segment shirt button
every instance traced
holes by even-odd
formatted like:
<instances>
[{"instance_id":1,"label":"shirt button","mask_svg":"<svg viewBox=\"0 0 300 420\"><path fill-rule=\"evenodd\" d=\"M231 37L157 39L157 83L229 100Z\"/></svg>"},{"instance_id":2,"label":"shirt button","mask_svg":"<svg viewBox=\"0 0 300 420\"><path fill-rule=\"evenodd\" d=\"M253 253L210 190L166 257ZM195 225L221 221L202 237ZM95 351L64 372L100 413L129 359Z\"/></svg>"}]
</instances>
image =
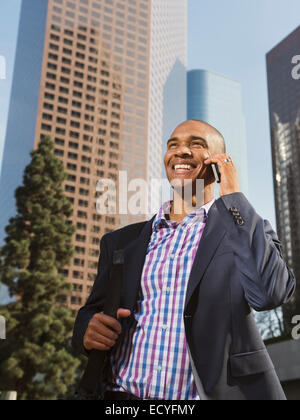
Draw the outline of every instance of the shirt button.
<instances>
[{"instance_id":1,"label":"shirt button","mask_svg":"<svg viewBox=\"0 0 300 420\"><path fill-rule=\"evenodd\" d=\"M170 253L170 258L175 258L176 255L172 253L171 255Z\"/></svg>"},{"instance_id":2,"label":"shirt button","mask_svg":"<svg viewBox=\"0 0 300 420\"><path fill-rule=\"evenodd\" d=\"M168 292L169 294L171 290L168 286L166 289L167 294Z\"/></svg>"},{"instance_id":3,"label":"shirt button","mask_svg":"<svg viewBox=\"0 0 300 420\"><path fill-rule=\"evenodd\" d=\"M163 325L162 328L164 330L166 330L168 328L167 325Z\"/></svg>"},{"instance_id":4,"label":"shirt button","mask_svg":"<svg viewBox=\"0 0 300 420\"><path fill-rule=\"evenodd\" d=\"M161 365L160 367L159 365L157 368L158 371L161 371L162 369Z\"/></svg>"}]
</instances>

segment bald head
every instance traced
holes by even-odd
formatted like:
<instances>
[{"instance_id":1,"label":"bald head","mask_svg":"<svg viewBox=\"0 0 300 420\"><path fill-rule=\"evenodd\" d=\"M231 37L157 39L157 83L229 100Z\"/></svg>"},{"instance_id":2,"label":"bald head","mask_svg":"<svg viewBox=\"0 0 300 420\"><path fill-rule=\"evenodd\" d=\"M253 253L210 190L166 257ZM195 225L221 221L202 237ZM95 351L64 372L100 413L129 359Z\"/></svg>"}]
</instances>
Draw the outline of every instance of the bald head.
<instances>
[{"instance_id":1,"label":"bald head","mask_svg":"<svg viewBox=\"0 0 300 420\"><path fill-rule=\"evenodd\" d=\"M184 122L178 126L176 128L173 134L177 133L181 131L183 132L189 131L193 135L201 135L207 142L209 148L213 154L222 154L226 153L226 149L225 140L223 136L216 128L209 124L201 120L192 119L194 120L189 120Z\"/></svg>"}]
</instances>

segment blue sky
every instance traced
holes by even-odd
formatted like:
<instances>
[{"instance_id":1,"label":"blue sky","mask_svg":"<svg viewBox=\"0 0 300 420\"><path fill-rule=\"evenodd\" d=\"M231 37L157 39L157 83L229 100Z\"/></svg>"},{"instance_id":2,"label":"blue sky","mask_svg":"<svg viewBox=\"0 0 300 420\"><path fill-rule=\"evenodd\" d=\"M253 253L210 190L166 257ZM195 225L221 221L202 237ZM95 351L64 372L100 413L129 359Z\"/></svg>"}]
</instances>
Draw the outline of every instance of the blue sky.
<instances>
[{"instance_id":1,"label":"blue sky","mask_svg":"<svg viewBox=\"0 0 300 420\"><path fill-rule=\"evenodd\" d=\"M256 210L265 218L269 219L275 228L274 204L271 161L265 58L265 54L300 24L300 0L188 0L189 17L188 22L189 47L188 56L188 69L203 68L216 72L241 81L243 89L244 114L246 118L247 133L249 188L249 197ZM11 85L20 7L21 0L2 0L0 7L0 55L6 58L7 80L0 80L0 163L2 159L2 153Z\"/></svg>"}]
</instances>

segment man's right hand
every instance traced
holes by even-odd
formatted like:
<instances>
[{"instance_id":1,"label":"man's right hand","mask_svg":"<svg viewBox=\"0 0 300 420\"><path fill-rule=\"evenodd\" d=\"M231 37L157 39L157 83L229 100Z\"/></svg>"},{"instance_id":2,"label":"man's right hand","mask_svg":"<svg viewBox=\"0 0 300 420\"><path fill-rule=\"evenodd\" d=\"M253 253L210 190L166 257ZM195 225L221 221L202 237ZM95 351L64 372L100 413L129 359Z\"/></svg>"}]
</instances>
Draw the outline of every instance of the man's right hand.
<instances>
[{"instance_id":1,"label":"man's right hand","mask_svg":"<svg viewBox=\"0 0 300 420\"><path fill-rule=\"evenodd\" d=\"M115 318L108 316L103 313L98 313L91 319L84 337L84 346L86 350L97 350L106 351L111 349L115 345L118 338L121 333L121 325ZM130 310L120 308L117 312L117 319L130 317Z\"/></svg>"}]
</instances>

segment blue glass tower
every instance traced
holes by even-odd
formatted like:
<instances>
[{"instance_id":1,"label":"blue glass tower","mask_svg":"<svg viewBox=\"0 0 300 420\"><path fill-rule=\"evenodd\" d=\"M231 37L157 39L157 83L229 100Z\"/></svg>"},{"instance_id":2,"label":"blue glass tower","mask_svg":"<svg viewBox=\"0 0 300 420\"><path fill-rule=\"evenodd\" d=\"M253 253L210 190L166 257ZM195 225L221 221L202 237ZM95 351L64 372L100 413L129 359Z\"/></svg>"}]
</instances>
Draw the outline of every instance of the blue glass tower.
<instances>
[{"instance_id":1,"label":"blue glass tower","mask_svg":"<svg viewBox=\"0 0 300 420\"><path fill-rule=\"evenodd\" d=\"M188 72L188 87L187 114L188 120L195 119L202 120L212 125L222 133L226 140L227 151L233 158L239 173L240 183L242 192L247 196L248 190L247 161L245 120L242 108L242 90L239 82L215 73L204 70L194 70Z\"/></svg>"},{"instance_id":2,"label":"blue glass tower","mask_svg":"<svg viewBox=\"0 0 300 420\"><path fill-rule=\"evenodd\" d=\"M0 177L0 195L2 198L1 202L0 223L0 246L4 244L5 232L5 226L9 223L9 218L15 216L15 202L14 193L16 188L22 183L22 179L24 168L30 161L30 151L34 148L34 143L41 75L44 46L44 37L46 24L48 5L48 0L27 0L22 2L18 37L10 105L9 109L6 135L3 156L3 160Z\"/></svg>"}]
</instances>

